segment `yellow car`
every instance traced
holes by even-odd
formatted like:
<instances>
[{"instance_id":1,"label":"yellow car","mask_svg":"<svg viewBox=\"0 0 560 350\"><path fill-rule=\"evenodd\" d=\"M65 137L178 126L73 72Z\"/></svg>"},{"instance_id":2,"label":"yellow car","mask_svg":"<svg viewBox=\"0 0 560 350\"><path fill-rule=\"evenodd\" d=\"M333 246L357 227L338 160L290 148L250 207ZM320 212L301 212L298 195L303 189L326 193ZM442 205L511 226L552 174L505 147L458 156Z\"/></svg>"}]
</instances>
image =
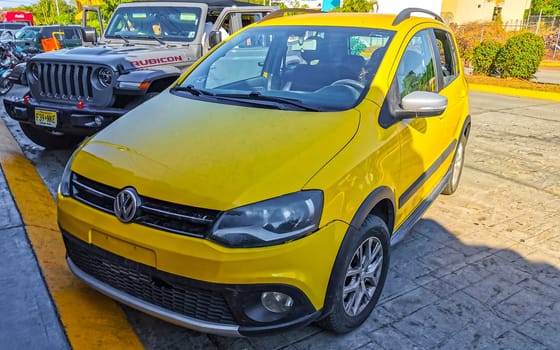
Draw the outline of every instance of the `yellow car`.
<instances>
[{"instance_id":1,"label":"yellow car","mask_svg":"<svg viewBox=\"0 0 560 350\"><path fill-rule=\"evenodd\" d=\"M439 193L452 194L459 183L470 126L467 87L455 40L439 16L426 12L422 17L412 16L419 9L407 9L396 15L332 13L305 14L264 20L228 38L184 73L176 83L83 143L68 161L58 191L58 219L66 247L68 265L76 276L104 294L161 319L199 331L224 335L249 336L304 326L313 322L339 334L357 328L368 317L379 298L388 272L391 245L401 240Z\"/></svg>"}]
</instances>

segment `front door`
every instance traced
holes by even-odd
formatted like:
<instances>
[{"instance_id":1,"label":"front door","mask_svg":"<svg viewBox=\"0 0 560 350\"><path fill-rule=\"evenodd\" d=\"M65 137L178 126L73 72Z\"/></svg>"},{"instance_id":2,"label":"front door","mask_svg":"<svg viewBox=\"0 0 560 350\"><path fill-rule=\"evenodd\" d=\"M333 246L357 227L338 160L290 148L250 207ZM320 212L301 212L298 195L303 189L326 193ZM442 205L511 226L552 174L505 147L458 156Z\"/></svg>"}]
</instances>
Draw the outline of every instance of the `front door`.
<instances>
[{"instance_id":1,"label":"front door","mask_svg":"<svg viewBox=\"0 0 560 350\"><path fill-rule=\"evenodd\" d=\"M434 190L441 181L448 169L457 143L453 138L459 116L449 112L456 112L454 99L449 98L447 108L443 114L439 116L412 118L400 121L404 127L401 134L401 176L397 193L397 204L400 209L397 220L398 224L420 205ZM439 54L432 29L425 29L417 32L411 37L404 50L396 72L393 88L398 89L399 103L402 98L415 91L424 91L440 93L445 86Z\"/></svg>"}]
</instances>

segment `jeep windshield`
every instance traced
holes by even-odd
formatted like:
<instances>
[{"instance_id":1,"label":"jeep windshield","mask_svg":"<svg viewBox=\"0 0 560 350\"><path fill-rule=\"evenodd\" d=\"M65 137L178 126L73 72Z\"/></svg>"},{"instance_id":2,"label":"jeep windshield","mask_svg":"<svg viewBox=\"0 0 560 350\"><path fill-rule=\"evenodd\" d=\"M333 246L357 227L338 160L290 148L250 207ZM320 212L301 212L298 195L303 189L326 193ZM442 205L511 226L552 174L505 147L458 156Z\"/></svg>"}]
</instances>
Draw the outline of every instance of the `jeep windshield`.
<instances>
[{"instance_id":1,"label":"jeep windshield","mask_svg":"<svg viewBox=\"0 0 560 350\"><path fill-rule=\"evenodd\" d=\"M133 39L153 40L158 42L177 41L190 42L194 40L197 34L202 10L198 7L170 7L163 6L141 7L125 7L118 7L113 15L105 33L105 38L121 39L126 41Z\"/></svg>"},{"instance_id":2,"label":"jeep windshield","mask_svg":"<svg viewBox=\"0 0 560 350\"><path fill-rule=\"evenodd\" d=\"M218 48L185 77L180 82L172 91L177 95L222 103L230 103L236 100L245 105L253 99L255 108L262 106L264 101L276 103L274 108L335 111L352 108L360 102L370 85L394 32L385 30L326 26L261 27L247 29L233 37Z\"/></svg>"}]
</instances>

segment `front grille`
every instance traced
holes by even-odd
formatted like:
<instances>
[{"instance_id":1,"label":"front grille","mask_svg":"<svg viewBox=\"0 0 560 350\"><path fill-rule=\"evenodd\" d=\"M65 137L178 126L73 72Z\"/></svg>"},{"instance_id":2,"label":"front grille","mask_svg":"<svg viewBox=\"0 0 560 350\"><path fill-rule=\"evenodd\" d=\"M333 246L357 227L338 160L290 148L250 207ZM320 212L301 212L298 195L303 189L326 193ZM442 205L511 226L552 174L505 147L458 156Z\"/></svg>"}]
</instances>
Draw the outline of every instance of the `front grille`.
<instances>
[{"instance_id":1,"label":"front grille","mask_svg":"<svg viewBox=\"0 0 560 350\"><path fill-rule=\"evenodd\" d=\"M208 209L191 207L158 200L140 195L140 203L139 214L134 220L135 223L179 234L193 236L202 238L208 234L220 212ZM71 188L72 197L77 200L83 203L110 214L114 215L113 204L116 196L120 190L91 180L74 173L72 175Z\"/></svg>"},{"instance_id":2,"label":"front grille","mask_svg":"<svg viewBox=\"0 0 560 350\"><path fill-rule=\"evenodd\" d=\"M92 77L94 66L88 65L69 63L55 63L37 62L39 76L40 91L39 95L43 98L66 101L90 101L93 97Z\"/></svg>"},{"instance_id":3,"label":"front grille","mask_svg":"<svg viewBox=\"0 0 560 350\"><path fill-rule=\"evenodd\" d=\"M89 275L103 283L149 303L186 316L200 320L225 324L236 324L224 297L219 291L195 287L193 284L202 283L157 270L151 267L135 262L80 241L64 233L63 237L68 256L76 266Z\"/></svg>"}]
</instances>

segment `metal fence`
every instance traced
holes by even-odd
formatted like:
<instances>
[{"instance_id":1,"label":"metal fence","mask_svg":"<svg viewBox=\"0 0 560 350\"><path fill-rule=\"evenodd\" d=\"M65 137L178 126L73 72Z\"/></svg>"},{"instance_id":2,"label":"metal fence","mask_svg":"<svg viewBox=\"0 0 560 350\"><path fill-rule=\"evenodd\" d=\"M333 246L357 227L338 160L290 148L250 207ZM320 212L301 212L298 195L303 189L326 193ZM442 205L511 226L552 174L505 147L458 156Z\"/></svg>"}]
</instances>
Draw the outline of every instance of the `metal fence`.
<instances>
[{"instance_id":1,"label":"metal fence","mask_svg":"<svg viewBox=\"0 0 560 350\"><path fill-rule=\"evenodd\" d=\"M464 37L467 30L469 32L469 40L473 41L473 46L477 45L484 40L506 40L518 32L525 31L530 31L542 37L544 41L546 49L546 57L554 59L560 59L560 15L556 16L547 16L531 15L526 20L517 22L508 22L501 25L504 30L500 37L496 37L496 23L480 24L471 24L459 25L455 27L456 35Z\"/></svg>"}]
</instances>

